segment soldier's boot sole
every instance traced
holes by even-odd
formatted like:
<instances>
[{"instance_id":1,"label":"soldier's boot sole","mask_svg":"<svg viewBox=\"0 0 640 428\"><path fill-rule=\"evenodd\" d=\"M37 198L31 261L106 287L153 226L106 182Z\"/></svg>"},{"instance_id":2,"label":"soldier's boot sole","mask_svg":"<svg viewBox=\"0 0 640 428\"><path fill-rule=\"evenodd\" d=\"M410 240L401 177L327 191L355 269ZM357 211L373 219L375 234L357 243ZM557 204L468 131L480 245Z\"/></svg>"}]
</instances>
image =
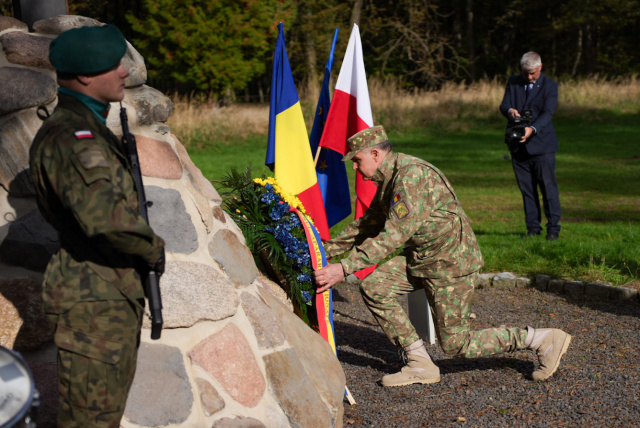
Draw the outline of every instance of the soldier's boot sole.
<instances>
[{"instance_id":1,"label":"soldier's boot sole","mask_svg":"<svg viewBox=\"0 0 640 428\"><path fill-rule=\"evenodd\" d=\"M546 355L538 358L541 360L541 368L533 372L532 377L534 381L544 381L553 375L557 370L560 364L561 359L566 353L569 347L572 338L570 335L560 330L553 331L552 343L553 349L550 351L551 355ZM549 366L546 365L550 362Z\"/></svg>"},{"instance_id":2,"label":"soldier's boot sole","mask_svg":"<svg viewBox=\"0 0 640 428\"><path fill-rule=\"evenodd\" d=\"M386 387L391 387L408 385L413 384L428 384L440 382L440 372L438 367L429 359L410 356L408 364L402 368L400 372L384 376L382 379L382 385Z\"/></svg>"},{"instance_id":3,"label":"soldier's boot sole","mask_svg":"<svg viewBox=\"0 0 640 428\"><path fill-rule=\"evenodd\" d=\"M435 378L429 378L425 379L416 377L415 379L410 379L412 378L406 379L406 378L402 380L388 379L389 376L395 376L393 375L387 375L382 378L382 385L386 387L393 387L409 385L414 384L427 384L438 383L441 379L439 375Z\"/></svg>"}]
</instances>

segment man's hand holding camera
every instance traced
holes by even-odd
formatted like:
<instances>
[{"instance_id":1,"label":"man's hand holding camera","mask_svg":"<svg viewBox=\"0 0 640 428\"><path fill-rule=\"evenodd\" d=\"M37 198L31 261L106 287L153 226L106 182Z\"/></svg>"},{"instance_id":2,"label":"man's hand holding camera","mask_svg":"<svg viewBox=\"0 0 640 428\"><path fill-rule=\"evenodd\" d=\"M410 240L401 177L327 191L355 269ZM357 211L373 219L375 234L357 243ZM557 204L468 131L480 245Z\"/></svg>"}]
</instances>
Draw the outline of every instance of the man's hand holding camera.
<instances>
[{"instance_id":1,"label":"man's hand holding camera","mask_svg":"<svg viewBox=\"0 0 640 428\"><path fill-rule=\"evenodd\" d=\"M524 130L525 134L524 135L519 141L520 143L524 143L526 142L528 138L530 138L534 131L532 127L525 127Z\"/></svg>"},{"instance_id":2,"label":"man's hand holding camera","mask_svg":"<svg viewBox=\"0 0 640 428\"><path fill-rule=\"evenodd\" d=\"M508 110L508 114L510 121L510 125L507 134L510 139L515 140L521 143L525 143L534 133L534 129L530 126L532 118L532 112L529 110L524 110L522 116L517 109L512 108Z\"/></svg>"}]
</instances>

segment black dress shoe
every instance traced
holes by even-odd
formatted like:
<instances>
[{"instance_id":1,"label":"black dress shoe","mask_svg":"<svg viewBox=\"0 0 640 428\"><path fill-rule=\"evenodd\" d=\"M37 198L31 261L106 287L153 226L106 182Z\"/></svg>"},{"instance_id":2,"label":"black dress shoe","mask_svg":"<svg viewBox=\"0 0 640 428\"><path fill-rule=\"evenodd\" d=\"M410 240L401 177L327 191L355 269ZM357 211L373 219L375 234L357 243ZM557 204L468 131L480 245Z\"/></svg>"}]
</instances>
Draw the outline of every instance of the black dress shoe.
<instances>
[{"instance_id":1,"label":"black dress shoe","mask_svg":"<svg viewBox=\"0 0 640 428\"><path fill-rule=\"evenodd\" d=\"M559 239L559 234L557 233L549 232L551 233L547 233L546 240L549 241L553 241Z\"/></svg>"}]
</instances>

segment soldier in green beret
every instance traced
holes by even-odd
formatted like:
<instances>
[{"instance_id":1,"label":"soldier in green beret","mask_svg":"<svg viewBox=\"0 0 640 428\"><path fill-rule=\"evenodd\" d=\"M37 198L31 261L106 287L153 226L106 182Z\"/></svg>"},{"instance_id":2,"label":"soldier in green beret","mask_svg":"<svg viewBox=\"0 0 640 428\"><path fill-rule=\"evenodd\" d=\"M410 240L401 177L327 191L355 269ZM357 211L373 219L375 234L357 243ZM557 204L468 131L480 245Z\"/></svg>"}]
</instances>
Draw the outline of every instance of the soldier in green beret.
<instances>
[{"instance_id":1,"label":"soldier in green beret","mask_svg":"<svg viewBox=\"0 0 640 428\"><path fill-rule=\"evenodd\" d=\"M342 160L353 160L353 168L361 173L364 179L376 181L378 189L370 206L363 216L346 227L339 235L324 244L328 259L347 252L346 258L314 272L319 294L344 279L346 275L378 263L397 250L404 247L402 255L391 258L362 281L360 289L365 303L391 342L398 346L407 356L408 364L397 373L384 376L381 383L385 386L398 386L418 383L424 384L440 382L440 370L432 361L425 347L396 298L421 288L425 290L434 315L434 322L440 346L450 356L481 357L524 349L535 350L539 360L539 368L532 374L533 380L545 380L555 372L570 343L571 336L558 329L511 328L503 327L471 331L469 323L470 307L479 270L484 262L469 221L451 185L442 172L426 161L400 153L395 153L382 126L373 126L352 136L348 141L350 150Z\"/></svg>"},{"instance_id":2,"label":"soldier in green beret","mask_svg":"<svg viewBox=\"0 0 640 428\"><path fill-rule=\"evenodd\" d=\"M50 61L56 70L59 86L58 103L52 115L48 117L35 137L30 152L30 167L39 208L44 217L58 232L60 248L53 256L44 272L43 309L55 328L55 342L58 348L59 397L58 427L119 427L134 375L144 308L144 293L141 279L148 271L150 265L163 266L164 242L140 216L138 194L121 141L106 127L106 119L111 103L124 98L125 79L130 73L119 63L127 49L125 38L114 25L75 28L61 34L50 44Z\"/></svg>"}]
</instances>

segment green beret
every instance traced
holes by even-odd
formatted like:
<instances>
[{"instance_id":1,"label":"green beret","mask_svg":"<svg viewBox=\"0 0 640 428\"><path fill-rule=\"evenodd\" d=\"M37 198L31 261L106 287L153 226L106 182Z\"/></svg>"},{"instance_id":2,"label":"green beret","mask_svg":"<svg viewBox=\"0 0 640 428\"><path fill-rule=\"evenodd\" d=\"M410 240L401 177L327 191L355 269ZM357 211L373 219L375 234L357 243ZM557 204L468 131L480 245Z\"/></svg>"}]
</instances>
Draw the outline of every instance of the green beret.
<instances>
[{"instance_id":1,"label":"green beret","mask_svg":"<svg viewBox=\"0 0 640 428\"><path fill-rule=\"evenodd\" d=\"M127 50L127 44L125 38L117 27L113 25L104 26L87 26L71 29L62 33L50 43L49 59L54 68L59 72L73 74L92 74L106 71L118 65Z\"/></svg>"},{"instance_id":2,"label":"green beret","mask_svg":"<svg viewBox=\"0 0 640 428\"><path fill-rule=\"evenodd\" d=\"M359 151L388 141L386 133L382 125L378 125L360 131L352 136L348 139L349 151L342 159L344 161L350 160Z\"/></svg>"}]
</instances>

